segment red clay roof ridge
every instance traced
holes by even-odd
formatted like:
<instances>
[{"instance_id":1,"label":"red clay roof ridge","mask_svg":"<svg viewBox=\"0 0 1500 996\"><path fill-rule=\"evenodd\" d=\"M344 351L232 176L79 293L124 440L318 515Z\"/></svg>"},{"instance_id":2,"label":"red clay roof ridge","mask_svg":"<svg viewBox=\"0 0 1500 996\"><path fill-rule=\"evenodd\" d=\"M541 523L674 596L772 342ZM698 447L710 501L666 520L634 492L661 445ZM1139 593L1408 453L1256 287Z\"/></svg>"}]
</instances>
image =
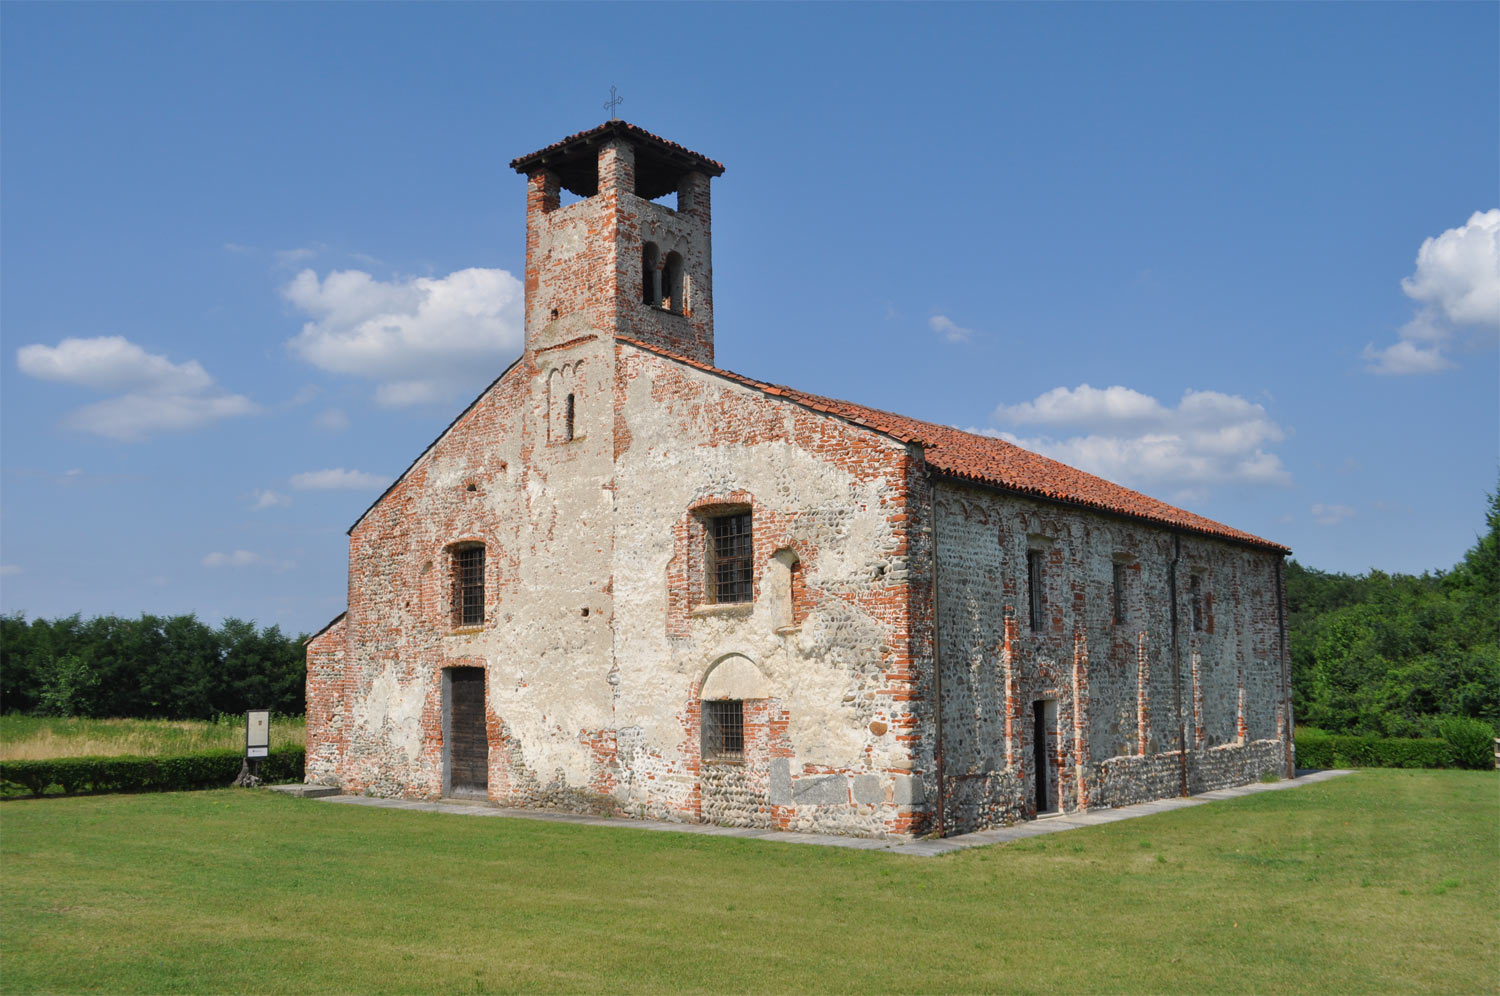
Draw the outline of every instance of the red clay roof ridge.
<instances>
[{"instance_id":1,"label":"red clay roof ridge","mask_svg":"<svg viewBox=\"0 0 1500 996\"><path fill-rule=\"evenodd\" d=\"M1287 547L1177 507L994 436L984 435L761 381L685 357L670 350L626 336L616 336L621 341L672 360L722 376L772 396L785 398L808 408L834 415L907 443L922 445L927 464L942 475L971 480L1014 492L1101 510L1131 518L1288 554Z\"/></svg>"}]
</instances>

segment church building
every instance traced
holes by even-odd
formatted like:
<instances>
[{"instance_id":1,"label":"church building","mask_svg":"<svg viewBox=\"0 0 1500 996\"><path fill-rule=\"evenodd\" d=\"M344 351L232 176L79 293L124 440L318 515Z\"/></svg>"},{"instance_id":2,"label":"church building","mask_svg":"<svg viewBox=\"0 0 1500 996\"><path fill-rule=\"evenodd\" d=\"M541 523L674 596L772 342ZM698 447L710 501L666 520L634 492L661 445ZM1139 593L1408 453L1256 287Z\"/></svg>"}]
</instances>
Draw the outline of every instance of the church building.
<instances>
[{"instance_id":1,"label":"church building","mask_svg":"<svg viewBox=\"0 0 1500 996\"><path fill-rule=\"evenodd\" d=\"M998 440L741 376L715 366L710 187L723 165L628 123L614 119L511 162L527 183L524 351L349 529L348 609L307 644L307 780L355 793L415 798L466 797L510 806L880 837L959 833L1052 814L1188 794L1293 772L1282 547Z\"/></svg>"}]
</instances>

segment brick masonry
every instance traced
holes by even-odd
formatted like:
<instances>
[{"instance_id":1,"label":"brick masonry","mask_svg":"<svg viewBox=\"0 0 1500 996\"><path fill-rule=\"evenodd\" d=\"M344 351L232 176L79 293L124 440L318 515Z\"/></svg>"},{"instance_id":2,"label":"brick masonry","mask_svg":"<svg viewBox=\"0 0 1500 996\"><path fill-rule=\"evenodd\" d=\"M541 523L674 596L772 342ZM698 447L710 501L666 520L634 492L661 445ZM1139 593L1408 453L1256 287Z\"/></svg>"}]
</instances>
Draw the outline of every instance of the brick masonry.
<instances>
[{"instance_id":1,"label":"brick masonry","mask_svg":"<svg viewBox=\"0 0 1500 996\"><path fill-rule=\"evenodd\" d=\"M927 467L922 444L714 369L708 175L682 166L676 211L633 193L637 167L659 177L676 150L607 133L558 167L534 166L528 176L527 349L350 530L348 613L308 643L308 780L351 792L425 799L445 792L443 669L482 668L490 798L503 805L609 812L646 818L882 837L970 830L1036 815L1035 701L1043 706L1046 797L1068 810L1133 802L1249 780L1290 763L1276 552L951 481ZM705 521L726 508L752 512L753 600L720 606L707 597ZM744 758L703 760L700 703L718 698L744 702ZM474 543L485 547L484 624L455 625L454 549ZM668 309L643 301L645 240L680 258L686 292ZM1027 558L1032 550L1044 555L1043 629L1030 632ZM561 207L558 175L575 176L595 156L598 192ZM1125 621L1113 620L1114 564L1128 575Z\"/></svg>"}]
</instances>

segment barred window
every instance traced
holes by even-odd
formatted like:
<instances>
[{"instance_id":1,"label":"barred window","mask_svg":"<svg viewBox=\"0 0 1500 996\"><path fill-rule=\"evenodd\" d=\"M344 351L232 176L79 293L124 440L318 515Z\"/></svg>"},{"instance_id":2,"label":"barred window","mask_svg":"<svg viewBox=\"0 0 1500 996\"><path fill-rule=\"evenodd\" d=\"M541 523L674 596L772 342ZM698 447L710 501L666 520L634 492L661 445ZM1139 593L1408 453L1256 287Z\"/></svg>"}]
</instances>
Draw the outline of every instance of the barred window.
<instances>
[{"instance_id":1,"label":"barred window","mask_svg":"<svg viewBox=\"0 0 1500 996\"><path fill-rule=\"evenodd\" d=\"M707 522L708 571L706 571L709 601L717 603L737 603L753 601L753 547L751 513L745 512L715 516Z\"/></svg>"},{"instance_id":2,"label":"barred window","mask_svg":"<svg viewBox=\"0 0 1500 996\"><path fill-rule=\"evenodd\" d=\"M1033 550L1027 554L1030 629L1035 632L1044 629L1043 574L1043 551Z\"/></svg>"},{"instance_id":3,"label":"barred window","mask_svg":"<svg viewBox=\"0 0 1500 996\"><path fill-rule=\"evenodd\" d=\"M467 545L455 549L453 553L453 621L455 626L473 626L482 625L484 620L484 547L480 545Z\"/></svg>"},{"instance_id":4,"label":"barred window","mask_svg":"<svg viewBox=\"0 0 1500 996\"><path fill-rule=\"evenodd\" d=\"M743 700L710 700L702 702L702 755L705 760L742 760L744 751Z\"/></svg>"}]
</instances>

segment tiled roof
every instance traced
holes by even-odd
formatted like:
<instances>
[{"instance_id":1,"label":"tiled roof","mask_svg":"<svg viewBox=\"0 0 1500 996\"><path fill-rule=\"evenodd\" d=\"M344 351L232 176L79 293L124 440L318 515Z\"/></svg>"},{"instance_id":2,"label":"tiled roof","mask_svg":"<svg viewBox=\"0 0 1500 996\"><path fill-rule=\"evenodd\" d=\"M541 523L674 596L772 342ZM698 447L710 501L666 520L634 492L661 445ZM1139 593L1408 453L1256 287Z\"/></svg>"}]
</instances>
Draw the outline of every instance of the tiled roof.
<instances>
[{"instance_id":1,"label":"tiled roof","mask_svg":"<svg viewBox=\"0 0 1500 996\"><path fill-rule=\"evenodd\" d=\"M687 158L696 168L709 175L715 177L722 175L725 169L722 164L623 120L613 119L593 128L572 135L530 154L513 159L509 165L518 172L526 173L541 160L550 155L568 150L572 147L590 144L606 134L626 136L653 147L659 152Z\"/></svg>"},{"instance_id":2,"label":"tiled roof","mask_svg":"<svg viewBox=\"0 0 1500 996\"><path fill-rule=\"evenodd\" d=\"M921 444L927 464L937 472L1022 494L1099 510L1282 553L1291 553L1289 548L1176 507L999 439L758 381L687 358L636 340L622 337L622 341L667 358L713 373L764 393L865 426L903 442Z\"/></svg>"}]
</instances>

